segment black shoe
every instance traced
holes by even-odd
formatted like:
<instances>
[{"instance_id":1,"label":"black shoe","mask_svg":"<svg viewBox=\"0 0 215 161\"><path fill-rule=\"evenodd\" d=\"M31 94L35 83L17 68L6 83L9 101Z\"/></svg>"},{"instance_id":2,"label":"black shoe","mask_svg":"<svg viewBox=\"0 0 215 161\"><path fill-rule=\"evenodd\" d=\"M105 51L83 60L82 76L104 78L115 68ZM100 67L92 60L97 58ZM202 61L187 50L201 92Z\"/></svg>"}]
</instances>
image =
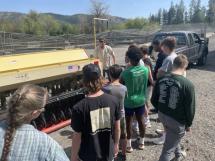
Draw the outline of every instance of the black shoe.
<instances>
[{"instance_id":1,"label":"black shoe","mask_svg":"<svg viewBox=\"0 0 215 161\"><path fill-rule=\"evenodd\" d=\"M121 153L119 153L118 156L118 161L126 161L126 155L124 155Z\"/></svg>"},{"instance_id":2,"label":"black shoe","mask_svg":"<svg viewBox=\"0 0 215 161\"><path fill-rule=\"evenodd\" d=\"M158 110L156 109L150 109L150 112L153 113L158 113Z\"/></svg>"}]
</instances>

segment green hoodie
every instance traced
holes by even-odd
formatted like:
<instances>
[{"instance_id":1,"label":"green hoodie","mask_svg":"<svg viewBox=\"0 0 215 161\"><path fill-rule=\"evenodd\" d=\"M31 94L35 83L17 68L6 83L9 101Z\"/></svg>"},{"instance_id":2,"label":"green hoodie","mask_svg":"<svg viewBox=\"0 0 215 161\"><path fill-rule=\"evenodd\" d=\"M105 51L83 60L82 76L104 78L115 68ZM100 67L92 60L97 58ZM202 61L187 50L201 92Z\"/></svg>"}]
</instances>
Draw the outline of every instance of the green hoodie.
<instances>
[{"instance_id":1,"label":"green hoodie","mask_svg":"<svg viewBox=\"0 0 215 161\"><path fill-rule=\"evenodd\" d=\"M191 127L195 112L195 96L194 85L187 79L184 76L172 74L167 74L156 82L151 100L152 103L154 107L164 114L165 114L170 117L171 117L180 123L186 126L187 127Z\"/></svg>"}]
</instances>

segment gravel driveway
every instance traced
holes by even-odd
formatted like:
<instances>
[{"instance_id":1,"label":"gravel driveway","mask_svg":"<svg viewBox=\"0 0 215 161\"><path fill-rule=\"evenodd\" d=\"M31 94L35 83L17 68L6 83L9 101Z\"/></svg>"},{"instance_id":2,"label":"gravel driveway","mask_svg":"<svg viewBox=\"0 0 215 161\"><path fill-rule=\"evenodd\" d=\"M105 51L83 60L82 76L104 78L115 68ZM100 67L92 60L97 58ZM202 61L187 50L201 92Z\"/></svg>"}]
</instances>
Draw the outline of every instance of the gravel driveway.
<instances>
[{"instance_id":1,"label":"gravel driveway","mask_svg":"<svg viewBox=\"0 0 215 161\"><path fill-rule=\"evenodd\" d=\"M188 78L194 83L196 90L196 97L197 103L195 120L192 129L191 133L188 133L184 139L182 145L187 151L188 155L185 161L215 161L215 106L215 69L215 38L210 38L210 53L208 57L207 65L203 67L192 67L187 73ZM154 145L152 144L152 140L157 137L158 137L155 133L156 128L162 127L161 125L155 121L156 115L151 115L152 123L152 128L146 130L146 146L145 150L141 151L136 149L132 154L128 154L128 161L157 161L162 150L162 146ZM71 137L72 133L70 127L65 128L51 134L50 135L61 144L70 157L71 145ZM117 62L122 64L124 58L124 54L127 48L121 47L115 49L117 57ZM134 148L136 147L134 142ZM92 52L91 50L87 52Z\"/></svg>"}]
</instances>

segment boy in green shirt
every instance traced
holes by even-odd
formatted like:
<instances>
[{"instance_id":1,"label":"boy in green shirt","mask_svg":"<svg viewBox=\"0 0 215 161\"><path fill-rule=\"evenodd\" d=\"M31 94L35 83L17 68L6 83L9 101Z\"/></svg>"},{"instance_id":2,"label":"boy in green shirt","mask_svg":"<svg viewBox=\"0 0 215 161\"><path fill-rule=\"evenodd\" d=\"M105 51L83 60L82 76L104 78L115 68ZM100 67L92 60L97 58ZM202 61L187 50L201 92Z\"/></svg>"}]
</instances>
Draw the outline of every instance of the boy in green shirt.
<instances>
[{"instance_id":1,"label":"boy in green shirt","mask_svg":"<svg viewBox=\"0 0 215 161\"><path fill-rule=\"evenodd\" d=\"M193 84L187 79L183 75L188 65L187 57L183 55L180 55L175 58L173 65L173 71L169 74L166 75L158 80L155 85L151 101L154 107L157 108L160 121L162 122L165 128L166 132L166 137L162 153L160 157L159 161L170 161L172 153L175 153L174 161L179 161L183 160L187 153L181 151L180 146L180 142L185 134L185 130L189 132L191 127L195 112L195 93Z\"/></svg>"},{"instance_id":2,"label":"boy in green shirt","mask_svg":"<svg viewBox=\"0 0 215 161\"><path fill-rule=\"evenodd\" d=\"M127 88L127 95L125 98L124 106L125 106L126 127L127 133L127 152L131 153L133 150L131 146L132 126L132 122L134 114L135 114L137 120L139 125L140 132L140 136L139 149L144 149L144 143L145 127L144 122L145 102L145 98L147 86L148 81L149 71L147 67L141 66L139 64L140 59L142 58L142 54L140 49L137 47L133 47L128 50L126 54L131 65L130 67L129 67L122 73L121 78L121 83L125 85Z\"/></svg>"}]
</instances>

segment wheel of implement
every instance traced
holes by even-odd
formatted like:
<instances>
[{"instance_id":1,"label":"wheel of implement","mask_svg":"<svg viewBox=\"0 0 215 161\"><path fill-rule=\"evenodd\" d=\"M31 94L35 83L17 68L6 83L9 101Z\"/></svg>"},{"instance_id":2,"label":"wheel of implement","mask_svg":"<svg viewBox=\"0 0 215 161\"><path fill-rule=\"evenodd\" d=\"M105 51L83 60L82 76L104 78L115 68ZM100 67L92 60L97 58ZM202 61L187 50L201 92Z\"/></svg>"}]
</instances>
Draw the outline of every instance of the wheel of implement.
<instances>
[{"instance_id":1,"label":"wheel of implement","mask_svg":"<svg viewBox=\"0 0 215 161\"><path fill-rule=\"evenodd\" d=\"M61 120L66 120L66 117L63 110L60 111L60 116Z\"/></svg>"},{"instance_id":2,"label":"wheel of implement","mask_svg":"<svg viewBox=\"0 0 215 161\"><path fill-rule=\"evenodd\" d=\"M70 119L72 116L72 112L71 108L68 108L67 112L69 113L67 113Z\"/></svg>"},{"instance_id":3,"label":"wheel of implement","mask_svg":"<svg viewBox=\"0 0 215 161\"><path fill-rule=\"evenodd\" d=\"M41 116L41 124L43 128L46 128L47 126L47 124L44 113L42 113Z\"/></svg>"},{"instance_id":4,"label":"wheel of implement","mask_svg":"<svg viewBox=\"0 0 215 161\"><path fill-rule=\"evenodd\" d=\"M54 125L55 124L58 122L56 117L54 113L52 113L51 116L51 121Z\"/></svg>"}]
</instances>

